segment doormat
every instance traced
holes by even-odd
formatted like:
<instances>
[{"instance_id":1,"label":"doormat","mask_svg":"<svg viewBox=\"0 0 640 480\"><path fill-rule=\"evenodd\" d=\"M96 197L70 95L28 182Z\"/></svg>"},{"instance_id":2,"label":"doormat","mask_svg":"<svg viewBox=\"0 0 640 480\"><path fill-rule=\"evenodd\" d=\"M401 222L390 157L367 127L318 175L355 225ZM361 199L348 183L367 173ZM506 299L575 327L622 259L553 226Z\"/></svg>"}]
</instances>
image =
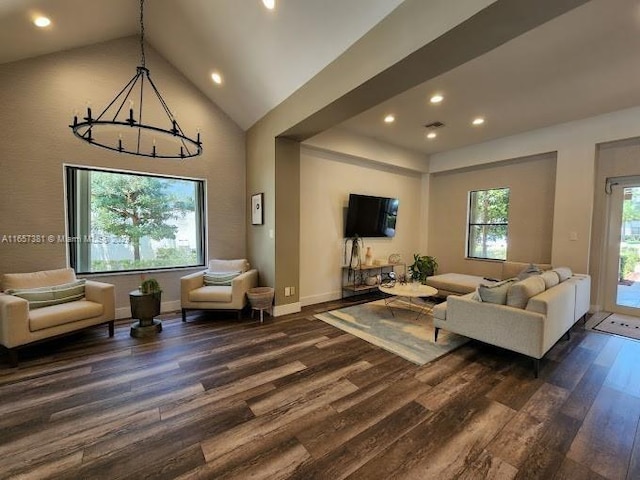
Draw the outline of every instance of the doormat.
<instances>
[{"instance_id":1,"label":"doormat","mask_svg":"<svg viewBox=\"0 0 640 480\"><path fill-rule=\"evenodd\" d=\"M419 365L426 364L466 343L469 339L463 336L440 330L437 343L434 343L434 330L432 316L428 313L419 314L423 306L399 301L393 303L391 307L386 306L384 300L376 301L347 307L315 315L315 317L340 329Z\"/></svg>"},{"instance_id":2,"label":"doormat","mask_svg":"<svg viewBox=\"0 0 640 480\"><path fill-rule=\"evenodd\" d=\"M623 336L635 339L640 341L640 318L626 315L616 314L610 314L594 326L593 329L604 332Z\"/></svg>"}]
</instances>

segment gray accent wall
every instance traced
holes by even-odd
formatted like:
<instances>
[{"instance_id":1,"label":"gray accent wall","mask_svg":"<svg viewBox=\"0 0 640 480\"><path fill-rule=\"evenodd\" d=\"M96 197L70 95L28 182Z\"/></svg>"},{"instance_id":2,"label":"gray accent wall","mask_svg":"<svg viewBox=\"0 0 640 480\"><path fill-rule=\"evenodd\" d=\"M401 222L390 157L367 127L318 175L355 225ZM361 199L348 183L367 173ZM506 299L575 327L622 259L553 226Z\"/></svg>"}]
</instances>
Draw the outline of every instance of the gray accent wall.
<instances>
[{"instance_id":1,"label":"gray accent wall","mask_svg":"<svg viewBox=\"0 0 640 480\"><path fill-rule=\"evenodd\" d=\"M146 48L146 64L154 81L185 132L194 132L200 127L204 149L204 155L186 160L151 159L116 153L86 144L74 137L69 127L75 110L82 114L89 100L94 112L103 108L134 74L139 61L139 41L135 36L87 47L0 65L0 122L4 131L0 143L0 239L5 235L28 234L65 235L65 206L63 164L72 164L206 179L207 185L207 248L209 257L234 258L246 256L246 187L245 134L232 120L150 47ZM65 242L39 244L20 244L0 243L0 273L24 272L67 267L67 251ZM140 274L96 276L96 279L117 284L116 307L126 313L129 307L128 293L140 283ZM179 307L179 277L194 269L153 273L163 286L163 302L175 308Z\"/></svg>"}]
</instances>

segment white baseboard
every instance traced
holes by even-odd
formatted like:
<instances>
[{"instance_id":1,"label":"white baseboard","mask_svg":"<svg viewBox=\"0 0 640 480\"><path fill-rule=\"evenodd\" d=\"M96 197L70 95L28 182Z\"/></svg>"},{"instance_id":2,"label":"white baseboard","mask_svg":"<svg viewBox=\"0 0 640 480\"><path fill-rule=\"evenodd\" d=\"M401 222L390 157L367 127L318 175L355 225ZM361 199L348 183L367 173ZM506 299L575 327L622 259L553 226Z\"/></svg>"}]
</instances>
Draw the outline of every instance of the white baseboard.
<instances>
[{"instance_id":1,"label":"white baseboard","mask_svg":"<svg viewBox=\"0 0 640 480\"><path fill-rule=\"evenodd\" d=\"M337 291L338 292L331 292L322 294L306 296L307 297L301 297L300 300L302 307L316 304L331 301L337 300L341 299L341 292Z\"/></svg>"},{"instance_id":2,"label":"white baseboard","mask_svg":"<svg viewBox=\"0 0 640 480\"><path fill-rule=\"evenodd\" d=\"M277 305L273 307L273 316L276 317L285 315L293 313L297 313L301 311L301 303L299 302L292 303L283 305Z\"/></svg>"},{"instance_id":3,"label":"white baseboard","mask_svg":"<svg viewBox=\"0 0 640 480\"><path fill-rule=\"evenodd\" d=\"M161 302L161 313L164 313L178 311L181 309L180 304L180 300L172 300L174 301ZM116 308L115 315L116 320L120 319L124 319L131 318L131 309L130 306Z\"/></svg>"}]
</instances>

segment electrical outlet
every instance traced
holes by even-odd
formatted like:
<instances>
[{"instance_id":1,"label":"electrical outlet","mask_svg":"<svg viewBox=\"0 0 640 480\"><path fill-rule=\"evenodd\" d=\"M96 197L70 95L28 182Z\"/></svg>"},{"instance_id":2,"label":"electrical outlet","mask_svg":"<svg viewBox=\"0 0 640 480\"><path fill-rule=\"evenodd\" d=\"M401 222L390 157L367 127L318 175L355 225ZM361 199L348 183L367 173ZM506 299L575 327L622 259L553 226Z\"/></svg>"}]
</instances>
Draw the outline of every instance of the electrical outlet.
<instances>
[{"instance_id":1,"label":"electrical outlet","mask_svg":"<svg viewBox=\"0 0 640 480\"><path fill-rule=\"evenodd\" d=\"M291 288L289 287L285 287L284 289L284 293L285 297L291 296Z\"/></svg>"},{"instance_id":2,"label":"electrical outlet","mask_svg":"<svg viewBox=\"0 0 640 480\"><path fill-rule=\"evenodd\" d=\"M293 286L291 287L290 288L290 294L291 296L295 295L295 287Z\"/></svg>"}]
</instances>

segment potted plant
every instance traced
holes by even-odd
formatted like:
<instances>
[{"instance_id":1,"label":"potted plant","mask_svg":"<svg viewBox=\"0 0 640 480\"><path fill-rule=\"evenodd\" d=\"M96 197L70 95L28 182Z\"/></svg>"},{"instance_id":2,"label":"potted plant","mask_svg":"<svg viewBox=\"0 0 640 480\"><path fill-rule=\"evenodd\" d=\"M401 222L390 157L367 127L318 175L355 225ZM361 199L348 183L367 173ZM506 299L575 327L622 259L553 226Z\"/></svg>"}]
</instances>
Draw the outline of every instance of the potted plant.
<instances>
[{"instance_id":1,"label":"potted plant","mask_svg":"<svg viewBox=\"0 0 640 480\"><path fill-rule=\"evenodd\" d=\"M130 299L132 318L136 318L140 321L133 324L131 328L131 335L136 337L145 336L157 333L162 329L160 321L154 319L154 317L160 314L161 298L162 290L157 280L152 277L143 281L137 290L130 293Z\"/></svg>"},{"instance_id":2,"label":"potted plant","mask_svg":"<svg viewBox=\"0 0 640 480\"><path fill-rule=\"evenodd\" d=\"M419 254L414 254L414 262L409 267L409 272L412 279L421 283L424 284L428 276L434 275L437 271L438 265L435 257L429 256L422 256Z\"/></svg>"}]
</instances>

